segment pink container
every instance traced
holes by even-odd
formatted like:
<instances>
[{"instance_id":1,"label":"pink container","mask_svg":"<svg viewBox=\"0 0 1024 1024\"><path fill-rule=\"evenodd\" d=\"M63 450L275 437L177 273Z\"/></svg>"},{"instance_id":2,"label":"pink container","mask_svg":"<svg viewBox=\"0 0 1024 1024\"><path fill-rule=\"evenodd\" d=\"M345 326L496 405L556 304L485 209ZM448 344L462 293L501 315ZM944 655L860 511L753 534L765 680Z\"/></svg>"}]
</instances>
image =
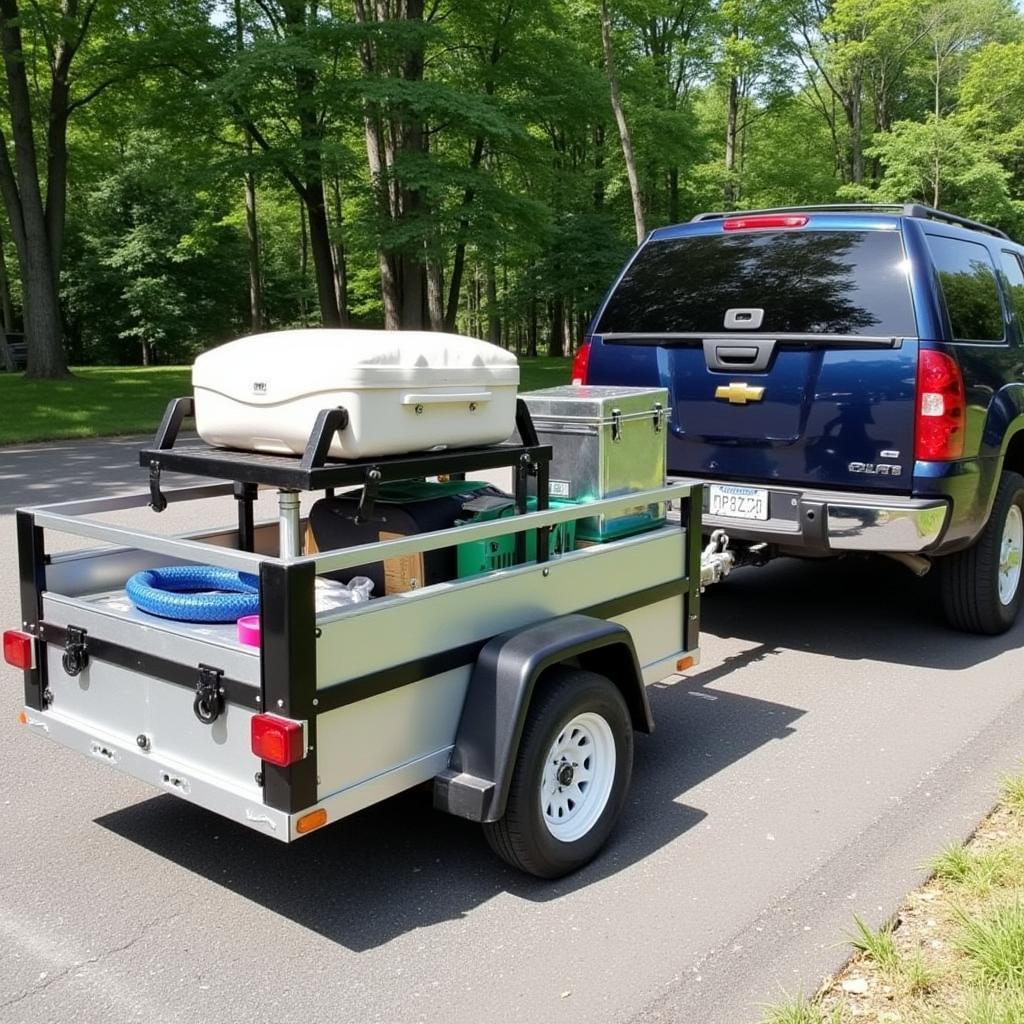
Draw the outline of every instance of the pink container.
<instances>
[{"instance_id":1,"label":"pink container","mask_svg":"<svg viewBox=\"0 0 1024 1024\"><path fill-rule=\"evenodd\" d=\"M260 616L257 614L240 617L237 621L238 642L256 647L260 646L261 639L260 626Z\"/></svg>"}]
</instances>

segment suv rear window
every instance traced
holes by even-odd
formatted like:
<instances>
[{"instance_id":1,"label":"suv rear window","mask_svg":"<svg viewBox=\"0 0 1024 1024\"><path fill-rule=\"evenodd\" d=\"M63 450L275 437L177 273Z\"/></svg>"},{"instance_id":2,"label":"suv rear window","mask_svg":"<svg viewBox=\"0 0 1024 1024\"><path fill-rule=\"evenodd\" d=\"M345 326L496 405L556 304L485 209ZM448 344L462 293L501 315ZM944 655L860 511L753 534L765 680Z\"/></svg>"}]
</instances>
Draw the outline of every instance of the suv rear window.
<instances>
[{"instance_id":1,"label":"suv rear window","mask_svg":"<svg viewBox=\"0 0 1024 1024\"><path fill-rule=\"evenodd\" d=\"M911 337L917 333L901 237L894 231L801 231L692 235L648 243L634 260L603 311L596 333L722 333L729 309L761 309L765 312L757 333L771 333Z\"/></svg>"}]
</instances>

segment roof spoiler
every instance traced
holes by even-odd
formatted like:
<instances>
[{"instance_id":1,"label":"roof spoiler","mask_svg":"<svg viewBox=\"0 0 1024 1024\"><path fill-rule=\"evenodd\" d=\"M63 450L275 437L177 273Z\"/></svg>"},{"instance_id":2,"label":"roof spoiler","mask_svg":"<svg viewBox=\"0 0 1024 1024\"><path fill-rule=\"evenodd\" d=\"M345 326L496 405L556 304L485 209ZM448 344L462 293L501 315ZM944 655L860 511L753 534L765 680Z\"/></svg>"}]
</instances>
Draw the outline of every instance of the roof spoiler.
<instances>
[{"instance_id":1,"label":"roof spoiler","mask_svg":"<svg viewBox=\"0 0 1024 1024\"><path fill-rule=\"evenodd\" d=\"M932 220L956 225L987 233L1005 239L1010 239L1008 235L996 227L923 205L909 202L904 203L854 204L831 204L773 208L761 210L727 211L699 213L692 218L690 222L702 222L743 215L754 215L774 213L843 213L894 213L904 216Z\"/></svg>"}]
</instances>

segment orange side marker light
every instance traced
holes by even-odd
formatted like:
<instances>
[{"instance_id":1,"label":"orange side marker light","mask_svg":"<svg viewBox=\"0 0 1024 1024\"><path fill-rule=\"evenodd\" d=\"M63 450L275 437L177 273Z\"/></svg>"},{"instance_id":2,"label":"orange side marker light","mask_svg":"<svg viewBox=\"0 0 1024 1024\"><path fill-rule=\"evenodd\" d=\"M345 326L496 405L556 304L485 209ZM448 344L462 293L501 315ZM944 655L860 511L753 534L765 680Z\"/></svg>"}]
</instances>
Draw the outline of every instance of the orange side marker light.
<instances>
[{"instance_id":1,"label":"orange side marker light","mask_svg":"<svg viewBox=\"0 0 1024 1024\"><path fill-rule=\"evenodd\" d=\"M327 813L325 809L321 808L305 814L296 821L296 831L300 834L305 834L319 828L327 823Z\"/></svg>"}]
</instances>

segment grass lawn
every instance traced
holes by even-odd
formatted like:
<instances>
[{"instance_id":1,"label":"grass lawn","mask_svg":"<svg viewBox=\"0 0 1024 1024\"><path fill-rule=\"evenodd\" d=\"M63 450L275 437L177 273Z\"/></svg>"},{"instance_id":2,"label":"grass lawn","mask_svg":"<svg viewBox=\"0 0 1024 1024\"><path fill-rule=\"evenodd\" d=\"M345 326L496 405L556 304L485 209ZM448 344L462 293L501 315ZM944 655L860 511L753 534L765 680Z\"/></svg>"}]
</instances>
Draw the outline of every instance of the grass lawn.
<instances>
[{"instance_id":1,"label":"grass lawn","mask_svg":"<svg viewBox=\"0 0 1024 1024\"><path fill-rule=\"evenodd\" d=\"M933 876L927 884L909 896L892 923L874 932L856 916L847 937L856 955L846 968L813 998L800 997L767 1009L763 1024L890 1024L1024 1024L1024 777L1005 780L1001 803L966 844L956 844L943 850L930 864Z\"/></svg>"},{"instance_id":2,"label":"grass lawn","mask_svg":"<svg viewBox=\"0 0 1024 1024\"><path fill-rule=\"evenodd\" d=\"M167 402L172 398L190 393L190 367L88 367L74 369L72 378L59 381L26 380L21 374L0 374L0 445L68 438L78 438L150 432L158 425ZM570 363L569 359L525 358L520 361L522 373L521 390L532 390L567 382Z\"/></svg>"}]
</instances>

